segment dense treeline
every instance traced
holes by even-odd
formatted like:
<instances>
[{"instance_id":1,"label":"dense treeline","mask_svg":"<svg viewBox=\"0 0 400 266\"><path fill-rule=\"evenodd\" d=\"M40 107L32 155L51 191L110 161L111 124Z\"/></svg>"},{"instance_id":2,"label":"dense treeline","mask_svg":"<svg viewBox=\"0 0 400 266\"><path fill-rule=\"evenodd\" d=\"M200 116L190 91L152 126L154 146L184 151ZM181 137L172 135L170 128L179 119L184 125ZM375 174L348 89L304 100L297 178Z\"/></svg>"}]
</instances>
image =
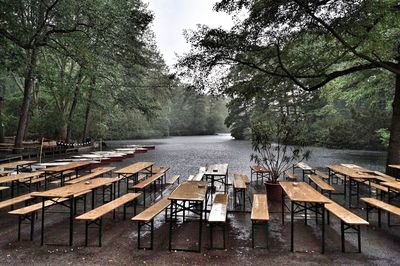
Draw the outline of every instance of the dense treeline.
<instances>
[{"instance_id":1,"label":"dense treeline","mask_svg":"<svg viewBox=\"0 0 400 266\"><path fill-rule=\"evenodd\" d=\"M182 89L183 85L170 73L156 47L153 34L150 29L153 15L141 0L85 1L74 1L43 0L23 1L2 1L0 15L0 97L1 138L5 135L16 136L15 147L21 147L23 139L39 139L43 137L65 141L80 140L90 137L99 138L122 138L160 136L175 134L211 134L224 129L219 109L223 108L223 102L208 96L197 95L194 91L186 91ZM182 123L188 126L181 128Z\"/></svg>"},{"instance_id":2,"label":"dense treeline","mask_svg":"<svg viewBox=\"0 0 400 266\"><path fill-rule=\"evenodd\" d=\"M189 34L188 40L192 43L192 51L180 60L182 74L191 77L197 87L203 87L229 96L234 100L229 104L230 112L227 121L235 135L240 138L245 137L250 127L262 120L267 124L277 117L285 116L301 126L300 139L309 143L348 148L355 147L360 148L381 147L386 143L388 152L387 164L400 164L400 6L397 0L381 1L366 0L358 1L344 0L340 1L264 0L222 0L215 5L216 12L225 12L236 17L235 24L231 29L211 28L204 25ZM216 73L223 74L218 77Z\"/></svg>"}]
</instances>

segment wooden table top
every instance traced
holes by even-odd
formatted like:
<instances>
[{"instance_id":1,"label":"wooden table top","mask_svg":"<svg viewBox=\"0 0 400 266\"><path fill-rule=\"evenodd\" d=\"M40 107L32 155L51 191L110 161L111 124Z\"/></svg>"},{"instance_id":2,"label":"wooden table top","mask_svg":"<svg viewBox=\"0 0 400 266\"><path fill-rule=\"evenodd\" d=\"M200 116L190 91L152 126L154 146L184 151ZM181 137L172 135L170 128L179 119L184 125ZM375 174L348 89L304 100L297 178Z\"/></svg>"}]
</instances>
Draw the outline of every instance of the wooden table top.
<instances>
[{"instance_id":1,"label":"wooden table top","mask_svg":"<svg viewBox=\"0 0 400 266\"><path fill-rule=\"evenodd\" d=\"M327 169L328 168L337 173L342 174L349 177L353 178L368 179L376 179L376 175L372 175L368 173L362 172L361 170L357 170L341 165L327 165Z\"/></svg>"},{"instance_id":2,"label":"wooden table top","mask_svg":"<svg viewBox=\"0 0 400 266\"><path fill-rule=\"evenodd\" d=\"M0 168L10 168L22 165L30 165L36 163L36 161L14 161L16 162L12 162L1 164L0 163Z\"/></svg>"},{"instance_id":3,"label":"wooden table top","mask_svg":"<svg viewBox=\"0 0 400 266\"><path fill-rule=\"evenodd\" d=\"M207 187L207 182L203 181L191 181L180 184L168 197L168 199L173 200L180 200L199 201L204 201L205 197L206 197Z\"/></svg>"},{"instance_id":4,"label":"wooden table top","mask_svg":"<svg viewBox=\"0 0 400 266\"><path fill-rule=\"evenodd\" d=\"M48 173L65 172L63 171L74 170L83 167L89 166L92 163L89 161L80 161L78 162L72 162L65 165L61 165L47 168L43 169L44 172Z\"/></svg>"},{"instance_id":5,"label":"wooden table top","mask_svg":"<svg viewBox=\"0 0 400 266\"><path fill-rule=\"evenodd\" d=\"M400 170L400 165L388 165L389 167Z\"/></svg>"},{"instance_id":6,"label":"wooden table top","mask_svg":"<svg viewBox=\"0 0 400 266\"><path fill-rule=\"evenodd\" d=\"M249 167L255 172L258 173L269 173L270 171L270 170L263 166L259 165L253 165Z\"/></svg>"},{"instance_id":7,"label":"wooden table top","mask_svg":"<svg viewBox=\"0 0 400 266\"><path fill-rule=\"evenodd\" d=\"M327 203L331 201L331 200L324 196L309 185L307 183L303 182L291 182L281 181L283 182L279 182L279 183L284 191L291 201L299 202L322 203Z\"/></svg>"},{"instance_id":8,"label":"wooden table top","mask_svg":"<svg viewBox=\"0 0 400 266\"><path fill-rule=\"evenodd\" d=\"M82 182L49 190L40 192L34 192L31 194L33 197L54 198L66 198L85 191L90 190L118 181L118 179L116 178L97 178L93 179L88 182Z\"/></svg>"},{"instance_id":9,"label":"wooden table top","mask_svg":"<svg viewBox=\"0 0 400 266\"><path fill-rule=\"evenodd\" d=\"M138 162L128 166L115 171L115 173L120 174L134 174L138 173L143 170L152 167L154 164L154 162Z\"/></svg>"},{"instance_id":10,"label":"wooden table top","mask_svg":"<svg viewBox=\"0 0 400 266\"><path fill-rule=\"evenodd\" d=\"M37 171L35 172L23 173L12 175L1 177L0 178L0 183L6 183L14 181L17 181L23 179L33 178L39 176L45 172L42 171Z\"/></svg>"},{"instance_id":11,"label":"wooden table top","mask_svg":"<svg viewBox=\"0 0 400 266\"><path fill-rule=\"evenodd\" d=\"M396 181L390 181L386 182L381 182L380 184L384 186L398 190L400 190L400 182Z\"/></svg>"},{"instance_id":12,"label":"wooden table top","mask_svg":"<svg viewBox=\"0 0 400 266\"><path fill-rule=\"evenodd\" d=\"M300 162L296 164L295 167L297 167L303 170L313 170L313 168L307 164L303 162Z\"/></svg>"},{"instance_id":13,"label":"wooden table top","mask_svg":"<svg viewBox=\"0 0 400 266\"><path fill-rule=\"evenodd\" d=\"M222 175L226 175L228 171L228 164L213 164L208 166L205 172L205 175L211 175L217 176Z\"/></svg>"}]
</instances>

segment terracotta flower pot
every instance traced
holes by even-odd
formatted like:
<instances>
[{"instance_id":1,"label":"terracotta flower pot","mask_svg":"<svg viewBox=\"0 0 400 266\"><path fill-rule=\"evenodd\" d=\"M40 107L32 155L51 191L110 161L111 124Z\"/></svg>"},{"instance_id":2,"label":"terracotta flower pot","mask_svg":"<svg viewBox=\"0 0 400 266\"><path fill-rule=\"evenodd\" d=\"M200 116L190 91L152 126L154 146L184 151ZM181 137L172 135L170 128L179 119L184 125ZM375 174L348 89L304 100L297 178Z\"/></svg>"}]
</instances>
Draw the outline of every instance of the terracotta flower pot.
<instances>
[{"instance_id":1,"label":"terracotta flower pot","mask_svg":"<svg viewBox=\"0 0 400 266\"><path fill-rule=\"evenodd\" d=\"M282 189L279 183L274 183L267 182L263 183L265 184L267 195L268 201L282 201Z\"/></svg>"}]
</instances>

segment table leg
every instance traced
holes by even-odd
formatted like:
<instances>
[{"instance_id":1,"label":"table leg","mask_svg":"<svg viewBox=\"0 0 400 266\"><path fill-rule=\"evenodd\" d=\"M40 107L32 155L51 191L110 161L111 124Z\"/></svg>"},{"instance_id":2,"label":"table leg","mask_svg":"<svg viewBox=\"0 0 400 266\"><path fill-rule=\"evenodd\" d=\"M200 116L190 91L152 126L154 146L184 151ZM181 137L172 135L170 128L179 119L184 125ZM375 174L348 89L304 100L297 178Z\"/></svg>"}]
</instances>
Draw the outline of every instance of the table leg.
<instances>
[{"instance_id":1,"label":"table leg","mask_svg":"<svg viewBox=\"0 0 400 266\"><path fill-rule=\"evenodd\" d=\"M291 201L291 232L290 247L290 251L293 252L294 250L294 203L295 202Z\"/></svg>"},{"instance_id":2,"label":"table leg","mask_svg":"<svg viewBox=\"0 0 400 266\"><path fill-rule=\"evenodd\" d=\"M348 187L349 195L349 208L351 208L352 196L351 186L352 182L352 178L350 176L349 179L349 183L348 181L349 185ZM345 176L345 180L346 182L346 178ZM345 186L346 188L346 183Z\"/></svg>"},{"instance_id":3,"label":"table leg","mask_svg":"<svg viewBox=\"0 0 400 266\"><path fill-rule=\"evenodd\" d=\"M44 228L45 212L45 198L42 198L42 211L41 228L41 246L43 246L44 242Z\"/></svg>"},{"instance_id":4,"label":"table leg","mask_svg":"<svg viewBox=\"0 0 400 266\"><path fill-rule=\"evenodd\" d=\"M173 205L175 204L175 200L171 200L170 209L170 219L169 224L170 222L169 227L169 250L170 252L172 248L171 243L172 245L172 227L173 211Z\"/></svg>"},{"instance_id":5,"label":"table leg","mask_svg":"<svg viewBox=\"0 0 400 266\"><path fill-rule=\"evenodd\" d=\"M201 245L202 235L202 231L203 215L203 211L204 205L203 207L203 202L201 202L200 218L199 231L199 235L198 248L198 252L201 252Z\"/></svg>"},{"instance_id":6,"label":"table leg","mask_svg":"<svg viewBox=\"0 0 400 266\"><path fill-rule=\"evenodd\" d=\"M15 181L12 181L11 184L11 198L15 197L14 196L14 193Z\"/></svg>"},{"instance_id":7,"label":"table leg","mask_svg":"<svg viewBox=\"0 0 400 266\"><path fill-rule=\"evenodd\" d=\"M324 254L325 250L325 207L324 203L321 204L322 216L322 229L321 227L322 233L321 249L321 253Z\"/></svg>"},{"instance_id":8,"label":"table leg","mask_svg":"<svg viewBox=\"0 0 400 266\"><path fill-rule=\"evenodd\" d=\"M70 202L70 216L69 237L69 246L72 246L73 244L73 231L74 215L74 197L71 197Z\"/></svg>"}]
</instances>

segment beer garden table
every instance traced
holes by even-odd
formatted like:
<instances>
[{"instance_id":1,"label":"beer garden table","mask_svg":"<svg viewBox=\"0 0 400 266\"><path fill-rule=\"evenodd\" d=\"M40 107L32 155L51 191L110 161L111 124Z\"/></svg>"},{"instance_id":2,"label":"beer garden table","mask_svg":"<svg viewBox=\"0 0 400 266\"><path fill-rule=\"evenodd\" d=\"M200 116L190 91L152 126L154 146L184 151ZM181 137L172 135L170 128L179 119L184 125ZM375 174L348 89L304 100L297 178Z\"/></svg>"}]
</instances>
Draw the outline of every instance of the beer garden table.
<instances>
[{"instance_id":1,"label":"beer garden table","mask_svg":"<svg viewBox=\"0 0 400 266\"><path fill-rule=\"evenodd\" d=\"M201 181L188 181L178 186L167 198L171 201L170 208L170 216L169 239L169 250L196 251L200 253L201 249L202 227L204 210L205 208L204 202L206 198L207 190L207 182ZM197 216L198 216L199 222L198 249L196 250L176 248L172 248L172 239L173 227L172 223L174 214L175 218L179 212L187 212L185 211L191 212Z\"/></svg>"},{"instance_id":2,"label":"beer garden table","mask_svg":"<svg viewBox=\"0 0 400 266\"><path fill-rule=\"evenodd\" d=\"M75 175L78 176L78 171L81 170L85 169L90 167L91 163L90 161L81 161L79 162L72 162L65 165L61 165L47 168L43 169L43 170L45 174L45 189L47 189L47 178L49 175L60 174L61 184L61 186L64 186L65 180L64 172L71 171L71 170L75 171Z\"/></svg>"},{"instance_id":3,"label":"beer garden table","mask_svg":"<svg viewBox=\"0 0 400 266\"><path fill-rule=\"evenodd\" d=\"M74 195L87 191L92 191L92 210L94 207L94 200L95 190L100 187L107 186L117 181L117 178L97 178L91 180L88 182L82 182L49 190L41 192L33 192L32 195L33 197L40 198L42 202L42 210L41 233L41 245L45 244L44 243L44 234L45 208L45 200L52 200L55 204L59 203L66 207L70 209L69 226L69 245L72 246L73 242L73 227L75 210L74 209ZM63 202L57 202L61 199L64 199L67 198L70 200Z\"/></svg>"},{"instance_id":4,"label":"beer garden table","mask_svg":"<svg viewBox=\"0 0 400 266\"><path fill-rule=\"evenodd\" d=\"M215 164L208 166L204 174L208 183L209 180L211 184L211 189L214 190L215 188L215 181L220 183L224 186L224 190L225 194L227 192L228 176L228 164Z\"/></svg>"},{"instance_id":5,"label":"beer garden table","mask_svg":"<svg viewBox=\"0 0 400 266\"><path fill-rule=\"evenodd\" d=\"M35 161L14 161L16 162L12 162L0 164L0 169L5 169L16 168L17 173L18 173L22 172L20 171L26 169L31 169L31 165L37 162Z\"/></svg>"},{"instance_id":6,"label":"beer garden table","mask_svg":"<svg viewBox=\"0 0 400 266\"><path fill-rule=\"evenodd\" d=\"M322 220L321 230L322 234L321 243L321 253L324 253L325 249L325 203L329 203L331 201L329 199L318 192L305 182L288 182L279 182L282 188L282 222L284 225L284 209L286 205L284 200L286 195L289 199L291 203L290 209L291 217L291 228L290 251L293 252L294 250L294 215L301 212L305 212L305 223L307 223L307 211L309 210L315 212L316 215L321 214Z\"/></svg>"}]
</instances>

